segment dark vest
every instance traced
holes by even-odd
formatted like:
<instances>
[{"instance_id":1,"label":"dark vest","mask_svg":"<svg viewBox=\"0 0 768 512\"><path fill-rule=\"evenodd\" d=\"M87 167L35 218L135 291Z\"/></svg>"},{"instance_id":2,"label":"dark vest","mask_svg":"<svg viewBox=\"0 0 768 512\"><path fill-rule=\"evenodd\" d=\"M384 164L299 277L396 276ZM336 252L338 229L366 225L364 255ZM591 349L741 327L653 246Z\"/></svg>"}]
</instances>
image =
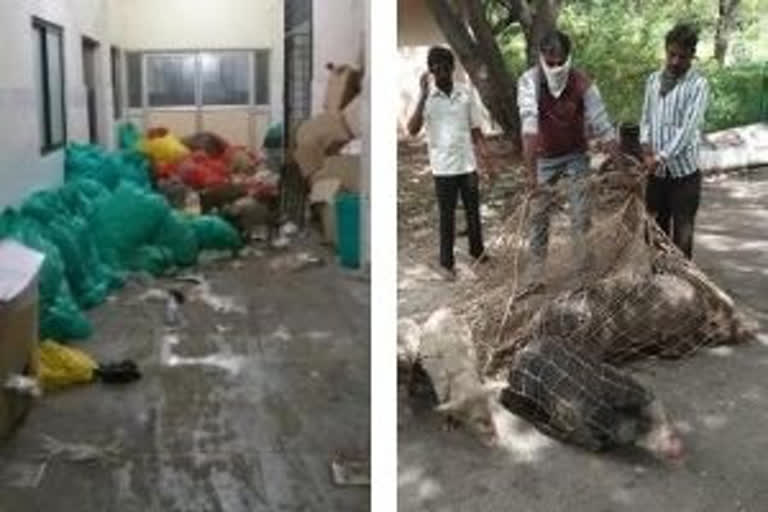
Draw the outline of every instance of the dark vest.
<instances>
[{"instance_id":1,"label":"dark vest","mask_svg":"<svg viewBox=\"0 0 768 512\"><path fill-rule=\"evenodd\" d=\"M566 86L559 98L555 98L549 91L543 72L540 71L538 102L539 119L538 150L538 156L546 158L552 158L575 152L584 152L588 149L585 133L585 119L584 96L590 85L588 77L580 71L574 69L570 71Z\"/></svg>"}]
</instances>

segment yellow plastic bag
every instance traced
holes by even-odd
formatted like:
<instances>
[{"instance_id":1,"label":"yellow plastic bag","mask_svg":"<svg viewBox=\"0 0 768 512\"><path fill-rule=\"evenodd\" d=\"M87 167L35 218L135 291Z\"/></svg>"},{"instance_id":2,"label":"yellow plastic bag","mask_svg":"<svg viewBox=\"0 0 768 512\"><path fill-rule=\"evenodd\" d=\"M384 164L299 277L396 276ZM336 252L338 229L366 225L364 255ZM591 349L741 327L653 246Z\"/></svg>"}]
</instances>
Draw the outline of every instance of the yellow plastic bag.
<instances>
[{"instance_id":1,"label":"yellow plastic bag","mask_svg":"<svg viewBox=\"0 0 768 512\"><path fill-rule=\"evenodd\" d=\"M94 376L94 370L99 366L89 355L78 349L62 345L50 340L41 342L38 349L38 377L43 389L47 390L63 388L72 385L91 382Z\"/></svg>"},{"instance_id":2,"label":"yellow plastic bag","mask_svg":"<svg viewBox=\"0 0 768 512\"><path fill-rule=\"evenodd\" d=\"M145 137L141 139L139 149L150 156L152 160L155 164L172 164L182 159L190 153L189 149L175 136L171 132L162 136L150 138Z\"/></svg>"}]
</instances>

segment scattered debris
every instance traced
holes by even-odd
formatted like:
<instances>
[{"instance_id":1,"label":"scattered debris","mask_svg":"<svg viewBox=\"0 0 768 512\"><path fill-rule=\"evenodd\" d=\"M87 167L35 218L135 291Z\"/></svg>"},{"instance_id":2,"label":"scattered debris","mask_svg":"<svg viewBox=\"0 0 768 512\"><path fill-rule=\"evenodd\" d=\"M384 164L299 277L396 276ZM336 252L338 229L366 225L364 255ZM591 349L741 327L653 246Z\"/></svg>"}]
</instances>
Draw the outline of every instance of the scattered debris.
<instances>
[{"instance_id":1,"label":"scattered debris","mask_svg":"<svg viewBox=\"0 0 768 512\"><path fill-rule=\"evenodd\" d=\"M169 297L169 293L165 290L157 288L153 288L146 291L139 296L137 300L144 302L149 302L158 301L156 302L166 301Z\"/></svg>"},{"instance_id":2,"label":"scattered debris","mask_svg":"<svg viewBox=\"0 0 768 512\"><path fill-rule=\"evenodd\" d=\"M279 237L272 241L272 247L276 249L281 249L286 248L290 244L290 240L285 236L281 234Z\"/></svg>"},{"instance_id":3,"label":"scattered debris","mask_svg":"<svg viewBox=\"0 0 768 512\"><path fill-rule=\"evenodd\" d=\"M275 258L270 263L270 268L274 271L293 272L314 266L320 266L325 263L323 259L308 252L299 252Z\"/></svg>"},{"instance_id":4,"label":"scattered debris","mask_svg":"<svg viewBox=\"0 0 768 512\"><path fill-rule=\"evenodd\" d=\"M292 236L298 233L298 228L295 223L290 222L286 222L288 223L283 224L280 231L281 235L287 237Z\"/></svg>"},{"instance_id":5,"label":"scattered debris","mask_svg":"<svg viewBox=\"0 0 768 512\"><path fill-rule=\"evenodd\" d=\"M345 458L338 454L331 463L332 478L335 485L340 486L370 486L370 461L367 459L361 459L357 460Z\"/></svg>"},{"instance_id":6,"label":"scattered debris","mask_svg":"<svg viewBox=\"0 0 768 512\"><path fill-rule=\"evenodd\" d=\"M206 278L201 274L185 274L174 277L174 280L182 282L188 282L199 285L207 282Z\"/></svg>"},{"instance_id":7,"label":"scattered debris","mask_svg":"<svg viewBox=\"0 0 768 512\"><path fill-rule=\"evenodd\" d=\"M127 360L117 363L102 363L94 371L94 376L103 382L108 384L125 383L129 383L138 380L142 376L135 362Z\"/></svg>"},{"instance_id":8,"label":"scattered debris","mask_svg":"<svg viewBox=\"0 0 768 512\"><path fill-rule=\"evenodd\" d=\"M211 290L210 282L205 281L195 287L192 295L193 299L202 302L210 307L218 313L229 314L229 313L246 314L246 307L236 303L235 299L232 297L214 294Z\"/></svg>"},{"instance_id":9,"label":"scattered debris","mask_svg":"<svg viewBox=\"0 0 768 512\"><path fill-rule=\"evenodd\" d=\"M167 292L167 299L165 313L165 325L168 327L176 327L186 324L180 309L181 305L185 303L185 297L181 291L172 289Z\"/></svg>"},{"instance_id":10,"label":"scattered debris","mask_svg":"<svg viewBox=\"0 0 768 512\"><path fill-rule=\"evenodd\" d=\"M42 392L38 380L35 378L18 374L10 374L6 379L3 386L5 390L13 391L19 394L30 396L37 398L41 396Z\"/></svg>"},{"instance_id":11,"label":"scattered debris","mask_svg":"<svg viewBox=\"0 0 768 512\"><path fill-rule=\"evenodd\" d=\"M109 444L104 446L100 446L84 443L72 443L60 441L49 435L43 435L43 446L47 453L49 458L61 458L73 462L83 462L87 463L102 460L110 460L118 457L122 446L122 442L119 438Z\"/></svg>"},{"instance_id":12,"label":"scattered debris","mask_svg":"<svg viewBox=\"0 0 768 512\"><path fill-rule=\"evenodd\" d=\"M233 376L238 375L245 363L246 359L244 356L218 353L200 357L184 357L173 354L169 354L164 363L169 366L173 367L180 366L207 366L214 367L225 370Z\"/></svg>"},{"instance_id":13,"label":"scattered debris","mask_svg":"<svg viewBox=\"0 0 768 512\"><path fill-rule=\"evenodd\" d=\"M216 329L217 333L221 334L225 334L230 332L232 331L232 327L219 324L217 326L216 324Z\"/></svg>"},{"instance_id":14,"label":"scattered debris","mask_svg":"<svg viewBox=\"0 0 768 512\"><path fill-rule=\"evenodd\" d=\"M0 470L0 481L3 487L26 488L37 488L42 480L44 474L47 467L47 462L35 463L25 463L4 463Z\"/></svg>"}]
</instances>

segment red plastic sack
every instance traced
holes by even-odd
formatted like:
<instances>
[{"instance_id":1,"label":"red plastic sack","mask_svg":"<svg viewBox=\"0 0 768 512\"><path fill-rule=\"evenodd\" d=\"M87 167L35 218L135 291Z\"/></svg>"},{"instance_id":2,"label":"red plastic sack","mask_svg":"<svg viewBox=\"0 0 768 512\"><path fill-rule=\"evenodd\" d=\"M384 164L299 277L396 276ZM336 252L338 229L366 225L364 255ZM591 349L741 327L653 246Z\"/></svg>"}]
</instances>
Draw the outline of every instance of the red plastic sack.
<instances>
[{"instance_id":1,"label":"red plastic sack","mask_svg":"<svg viewBox=\"0 0 768 512\"><path fill-rule=\"evenodd\" d=\"M178 172L182 180L185 184L198 190L229 182L230 177L230 173L228 168L224 161L210 157L203 151L196 151L181 161L178 166Z\"/></svg>"},{"instance_id":2,"label":"red plastic sack","mask_svg":"<svg viewBox=\"0 0 768 512\"><path fill-rule=\"evenodd\" d=\"M158 179L166 179L171 178L177 174L178 170L178 163L169 163L158 163L154 165L154 169L155 175Z\"/></svg>"}]
</instances>

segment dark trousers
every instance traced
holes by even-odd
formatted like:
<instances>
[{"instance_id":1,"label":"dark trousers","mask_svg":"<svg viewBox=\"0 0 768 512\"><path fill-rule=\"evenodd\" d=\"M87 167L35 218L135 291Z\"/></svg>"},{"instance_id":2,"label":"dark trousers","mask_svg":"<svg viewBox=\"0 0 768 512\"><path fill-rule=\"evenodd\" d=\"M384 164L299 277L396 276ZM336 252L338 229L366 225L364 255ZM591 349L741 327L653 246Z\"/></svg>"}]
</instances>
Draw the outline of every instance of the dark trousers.
<instances>
[{"instance_id":1,"label":"dark trousers","mask_svg":"<svg viewBox=\"0 0 768 512\"><path fill-rule=\"evenodd\" d=\"M476 258L480 257L484 251L481 229L481 224L479 208L479 193L478 176L476 172L453 176L434 176L439 211L440 253L440 265L451 270L454 266L455 216L458 196L460 195L465 209L470 255Z\"/></svg>"},{"instance_id":2,"label":"dark trousers","mask_svg":"<svg viewBox=\"0 0 768 512\"><path fill-rule=\"evenodd\" d=\"M654 215L658 224L665 233L670 236L677 247L681 249L687 258L691 259L692 253L695 216L699 207L701 191L701 174L699 170L690 175L682 178L659 177L653 176L649 177L646 193L646 201L649 212Z\"/></svg>"}]
</instances>

